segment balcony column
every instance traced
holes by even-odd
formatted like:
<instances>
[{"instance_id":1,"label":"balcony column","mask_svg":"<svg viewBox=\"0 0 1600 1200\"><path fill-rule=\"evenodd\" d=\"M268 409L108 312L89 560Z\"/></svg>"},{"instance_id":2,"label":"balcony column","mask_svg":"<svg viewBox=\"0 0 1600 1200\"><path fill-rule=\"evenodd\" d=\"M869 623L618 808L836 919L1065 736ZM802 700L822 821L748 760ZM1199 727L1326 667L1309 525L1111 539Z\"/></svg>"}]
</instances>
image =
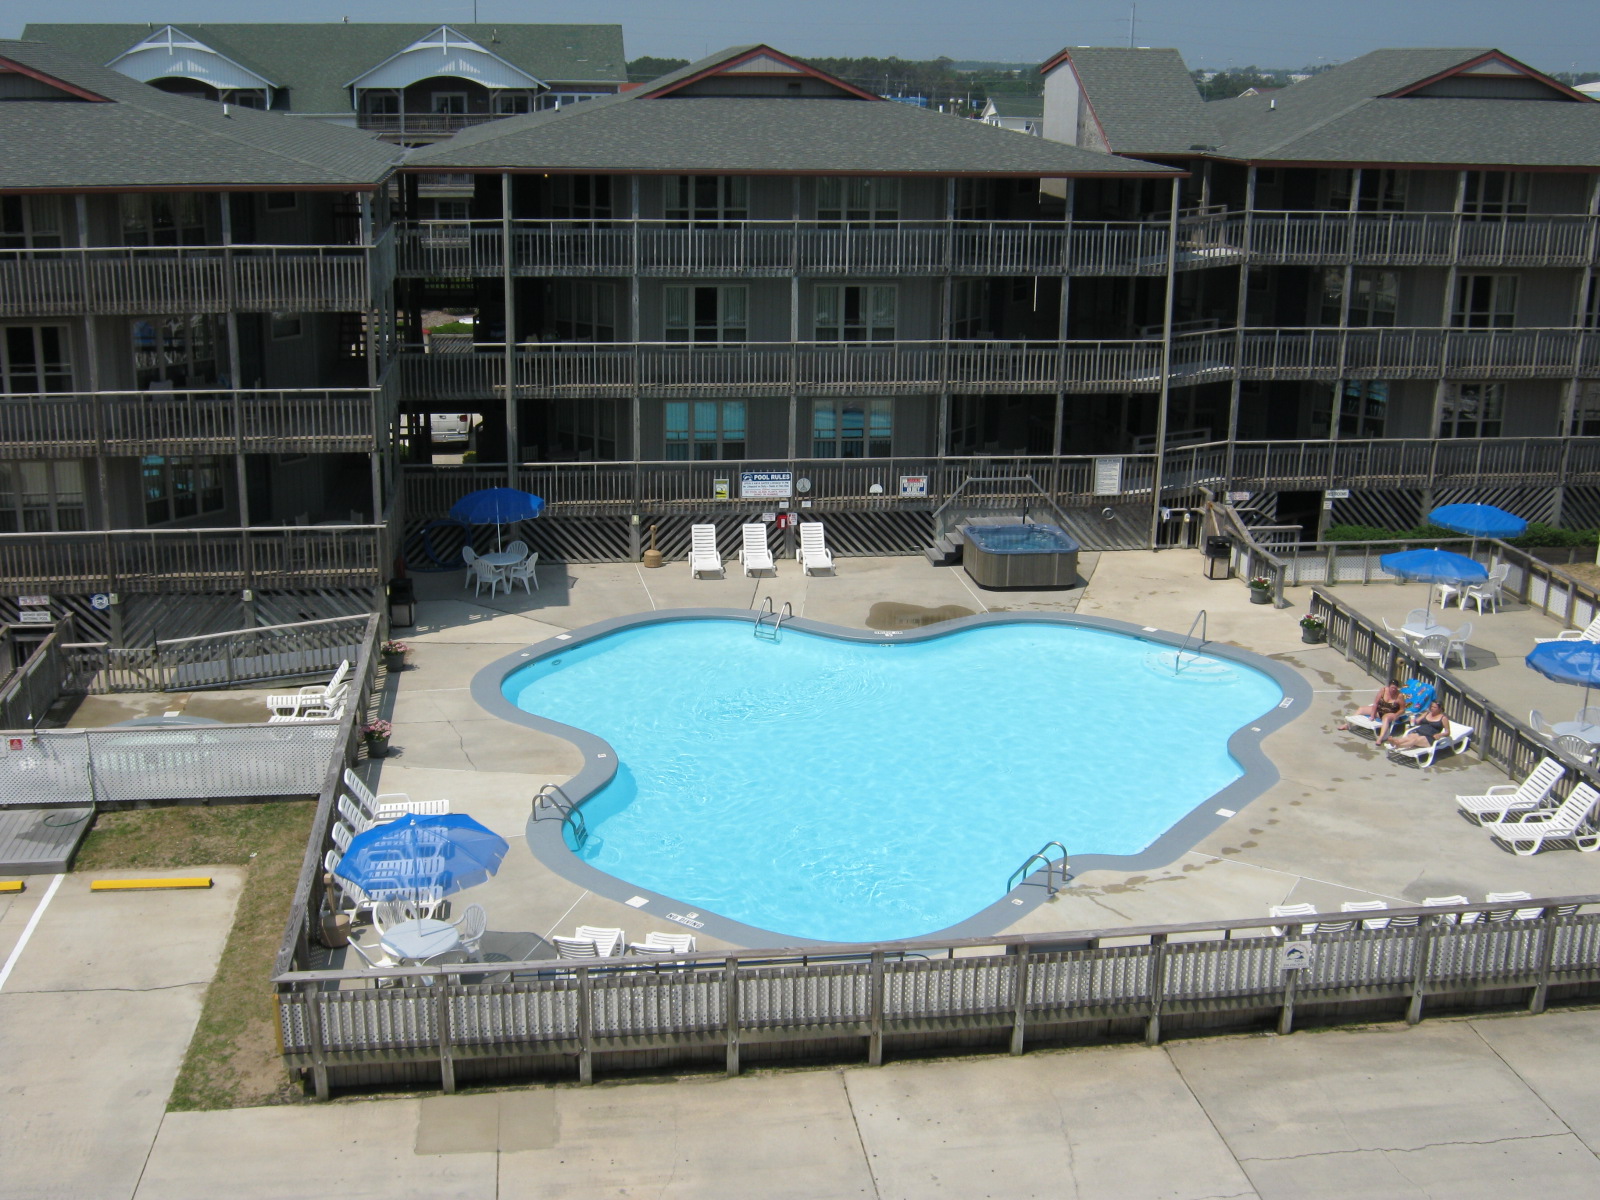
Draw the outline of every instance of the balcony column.
<instances>
[{"instance_id":1,"label":"balcony column","mask_svg":"<svg viewBox=\"0 0 1600 1200\"><path fill-rule=\"evenodd\" d=\"M1249 166L1247 173L1241 243L1241 260L1236 298L1234 358L1231 384L1224 475L1228 488L1232 490L1237 446L1242 371L1244 363L1244 331L1246 324L1257 177L1257 168Z\"/></svg>"},{"instance_id":2,"label":"balcony column","mask_svg":"<svg viewBox=\"0 0 1600 1200\"><path fill-rule=\"evenodd\" d=\"M101 379L96 322L96 316L91 312L85 314L83 321L84 337L84 355L86 359L89 389L94 395L94 456L96 489L100 511L99 520L102 528L111 526L111 515L107 466L104 450L105 429L104 398L100 395ZM80 261L86 264L88 259L87 248L90 243L87 195L80 193L75 196L76 221L78 246L86 252L80 255Z\"/></svg>"},{"instance_id":3,"label":"balcony column","mask_svg":"<svg viewBox=\"0 0 1600 1200\"><path fill-rule=\"evenodd\" d=\"M241 528L249 528L250 522L248 476L244 449L240 389L242 381L242 372L237 305L232 293L234 274L233 250L232 198L229 193L222 193L220 199L220 224L225 263L225 276L228 281L229 303L225 318L228 341L229 383L234 390L230 414L234 429L234 450L238 511L238 522Z\"/></svg>"},{"instance_id":4,"label":"balcony column","mask_svg":"<svg viewBox=\"0 0 1600 1200\"><path fill-rule=\"evenodd\" d=\"M641 287L640 268L640 224L641 214L640 177L636 174L630 178L630 198L632 227L631 250L631 269L629 279L629 340L636 343L640 340ZM638 377L636 372L632 378L630 398L632 435L632 457L635 463L634 486L634 505L639 506L641 489L639 463L644 457L642 449L642 404Z\"/></svg>"},{"instance_id":5,"label":"balcony column","mask_svg":"<svg viewBox=\"0 0 1600 1200\"><path fill-rule=\"evenodd\" d=\"M1450 330L1453 325L1454 301L1458 281L1467 172L1457 171L1456 195L1454 199L1450 257L1444 284L1439 325L1445 332L1441 340L1439 371L1427 436L1434 440L1436 461L1438 439L1447 384L1445 376L1451 350ZM1432 469L1423 495L1424 513L1434 506L1433 492L1434 475Z\"/></svg>"},{"instance_id":6,"label":"balcony column","mask_svg":"<svg viewBox=\"0 0 1600 1200\"><path fill-rule=\"evenodd\" d=\"M505 393L506 456L507 487L518 488L518 464L520 460L520 443L517 393L514 277L512 267L513 242L512 237L512 180L509 172L501 172L501 257L502 261L504 346L503 365Z\"/></svg>"},{"instance_id":7,"label":"balcony column","mask_svg":"<svg viewBox=\"0 0 1600 1200\"><path fill-rule=\"evenodd\" d=\"M377 392L381 376L376 325L377 313L371 306L371 296L378 293L372 286L371 272L375 264L374 246L374 192L357 193L360 241L366 249L369 284L368 306L363 313L364 352L367 370L367 386L370 391L370 412L373 442L369 457L369 467L372 523L380 524L385 507L383 503L385 462L381 450L380 422L387 416L386 399ZM381 570L387 571L388 564L379 564Z\"/></svg>"},{"instance_id":8,"label":"balcony column","mask_svg":"<svg viewBox=\"0 0 1600 1200\"><path fill-rule=\"evenodd\" d=\"M1162 332L1160 388L1159 392L1152 491L1152 508L1150 520L1150 548L1155 549L1158 543L1162 506L1162 493L1171 387L1171 362L1176 244L1180 195L1179 179L1172 178L1168 225Z\"/></svg>"},{"instance_id":9,"label":"balcony column","mask_svg":"<svg viewBox=\"0 0 1600 1200\"><path fill-rule=\"evenodd\" d=\"M1069 314L1071 274L1063 273L1060 283L1060 289L1056 355L1056 401L1052 453L1056 458L1056 467L1059 480L1060 466L1060 457L1065 451L1064 443L1065 423L1065 404L1067 373L1067 344L1070 334Z\"/></svg>"}]
</instances>

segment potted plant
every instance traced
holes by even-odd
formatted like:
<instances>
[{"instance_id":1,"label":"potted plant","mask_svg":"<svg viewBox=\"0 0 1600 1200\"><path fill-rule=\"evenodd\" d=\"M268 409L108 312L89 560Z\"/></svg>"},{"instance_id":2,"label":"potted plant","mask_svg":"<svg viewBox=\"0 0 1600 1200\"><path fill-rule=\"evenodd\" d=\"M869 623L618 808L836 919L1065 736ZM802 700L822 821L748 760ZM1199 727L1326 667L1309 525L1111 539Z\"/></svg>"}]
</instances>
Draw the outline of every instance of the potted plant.
<instances>
[{"instance_id":1,"label":"potted plant","mask_svg":"<svg viewBox=\"0 0 1600 1200\"><path fill-rule=\"evenodd\" d=\"M1326 642L1326 623L1323 618L1315 614L1307 614L1301 618L1299 623L1302 631L1302 642L1309 644L1320 644Z\"/></svg>"},{"instance_id":2,"label":"potted plant","mask_svg":"<svg viewBox=\"0 0 1600 1200\"><path fill-rule=\"evenodd\" d=\"M381 650L384 660L384 664L388 672L392 673L403 669L410 647L403 642L396 640L382 642Z\"/></svg>"},{"instance_id":3,"label":"potted plant","mask_svg":"<svg viewBox=\"0 0 1600 1200\"><path fill-rule=\"evenodd\" d=\"M362 733L365 740L369 759L386 757L393 727L391 722L380 718L362 726Z\"/></svg>"},{"instance_id":4,"label":"potted plant","mask_svg":"<svg viewBox=\"0 0 1600 1200\"><path fill-rule=\"evenodd\" d=\"M1255 604L1268 604L1272 601L1273 581L1267 576L1256 576L1249 579L1248 584L1251 602Z\"/></svg>"}]
</instances>

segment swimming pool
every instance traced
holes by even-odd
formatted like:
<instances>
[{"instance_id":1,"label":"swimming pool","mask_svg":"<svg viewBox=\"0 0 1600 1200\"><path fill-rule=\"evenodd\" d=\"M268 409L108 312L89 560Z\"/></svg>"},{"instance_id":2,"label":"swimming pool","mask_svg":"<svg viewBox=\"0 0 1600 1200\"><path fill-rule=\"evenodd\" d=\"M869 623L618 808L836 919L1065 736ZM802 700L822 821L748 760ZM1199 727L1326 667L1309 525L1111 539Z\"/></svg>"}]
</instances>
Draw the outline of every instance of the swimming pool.
<instances>
[{"instance_id":1,"label":"swimming pool","mask_svg":"<svg viewBox=\"0 0 1600 1200\"><path fill-rule=\"evenodd\" d=\"M1062 840L1078 865L1086 855L1134 856L1244 774L1227 745L1239 729L1286 704L1280 681L1235 659L1186 652L1176 670L1172 646L1078 619L971 619L934 634L825 636L787 623L777 641L755 637L748 614L741 619L656 619L548 650L499 678L500 694L516 709L602 738L615 756L615 776L582 804L588 838L572 850L591 867L679 902L694 916L716 915L792 938L860 942L914 937L949 928L1003 898L1008 877L1045 841Z\"/></svg>"}]
</instances>

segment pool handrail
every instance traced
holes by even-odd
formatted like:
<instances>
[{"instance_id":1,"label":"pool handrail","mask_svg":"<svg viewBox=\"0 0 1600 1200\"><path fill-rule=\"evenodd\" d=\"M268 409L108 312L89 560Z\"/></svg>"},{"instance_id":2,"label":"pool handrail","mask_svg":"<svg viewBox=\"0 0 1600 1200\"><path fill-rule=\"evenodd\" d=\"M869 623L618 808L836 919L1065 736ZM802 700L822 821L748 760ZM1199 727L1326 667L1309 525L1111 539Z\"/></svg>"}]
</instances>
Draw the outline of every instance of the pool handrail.
<instances>
[{"instance_id":1,"label":"pool handrail","mask_svg":"<svg viewBox=\"0 0 1600 1200\"><path fill-rule=\"evenodd\" d=\"M532 801L532 814L534 819L538 818L539 810L546 805L555 809L562 817L563 826L570 823L574 826L577 844L581 846L587 841L588 831L580 806L573 803L559 784L551 782L541 786Z\"/></svg>"},{"instance_id":2,"label":"pool handrail","mask_svg":"<svg viewBox=\"0 0 1600 1200\"><path fill-rule=\"evenodd\" d=\"M1181 670L1181 658L1195 632L1195 626L1199 626L1201 633L1196 649L1203 647L1208 640L1207 610L1200 609L1174 656L1174 674Z\"/></svg>"},{"instance_id":3,"label":"pool handrail","mask_svg":"<svg viewBox=\"0 0 1600 1200\"><path fill-rule=\"evenodd\" d=\"M1059 865L1062 886L1068 881L1068 851L1062 842L1053 840L1046 843L1027 858L1024 863L1009 877L1005 892L1009 893L1017 884L1020 879L1026 879L1030 867L1036 862L1043 862L1045 867L1045 883L1050 895L1055 895L1059 888L1052 883L1054 873ZM1044 852L1053 847L1058 848L1061 852L1060 860L1051 860Z\"/></svg>"}]
</instances>

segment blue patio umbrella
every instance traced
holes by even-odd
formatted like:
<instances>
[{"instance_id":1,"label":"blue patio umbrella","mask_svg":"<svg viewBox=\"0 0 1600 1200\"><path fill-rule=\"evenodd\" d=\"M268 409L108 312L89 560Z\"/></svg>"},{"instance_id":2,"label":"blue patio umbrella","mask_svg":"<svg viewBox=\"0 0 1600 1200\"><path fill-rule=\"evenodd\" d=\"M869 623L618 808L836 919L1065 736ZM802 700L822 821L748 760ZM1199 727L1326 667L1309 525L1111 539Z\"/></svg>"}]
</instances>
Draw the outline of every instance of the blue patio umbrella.
<instances>
[{"instance_id":1,"label":"blue patio umbrella","mask_svg":"<svg viewBox=\"0 0 1600 1200\"><path fill-rule=\"evenodd\" d=\"M1495 506L1475 503L1444 505L1429 513L1427 519L1431 524L1476 537L1513 537L1521 535L1527 529L1527 521Z\"/></svg>"},{"instance_id":2,"label":"blue patio umbrella","mask_svg":"<svg viewBox=\"0 0 1600 1200\"><path fill-rule=\"evenodd\" d=\"M1468 557L1434 548L1420 548L1395 552L1380 557L1380 565L1391 573L1406 579L1431 583L1443 582L1460 584L1487 580L1488 573L1485 567ZM1431 615L1431 588L1427 607Z\"/></svg>"},{"instance_id":3,"label":"blue patio umbrella","mask_svg":"<svg viewBox=\"0 0 1600 1200\"><path fill-rule=\"evenodd\" d=\"M1540 642L1525 658L1526 665L1546 677L1561 682L1581 684L1585 687L1584 707L1587 707L1589 687L1600 682L1600 644L1582 639Z\"/></svg>"},{"instance_id":4,"label":"blue patio umbrella","mask_svg":"<svg viewBox=\"0 0 1600 1200\"><path fill-rule=\"evenodd\" d=\"M537 517L545 506L542 498L522 490L510 488L491 488L470 492L457 501L450 510L451 518L473 525L495 525L497 529L497 549L500 541L500 528L504 524Z\"/></svg>"},{"instance_id":5,"label":"blue patio umbrella","mask_svg":"<svg viewBox=\"0 0 1600 1200\"><path fill-rule=\"evenodd\" d=\"M354 837L333 873L371 894L394 892L412 894L435 887L446 895L483 882L496 871L509 847L505 840L465 814L422 816L410 814L393 822L375 826Z\"/></svg>"}]
</instances>

